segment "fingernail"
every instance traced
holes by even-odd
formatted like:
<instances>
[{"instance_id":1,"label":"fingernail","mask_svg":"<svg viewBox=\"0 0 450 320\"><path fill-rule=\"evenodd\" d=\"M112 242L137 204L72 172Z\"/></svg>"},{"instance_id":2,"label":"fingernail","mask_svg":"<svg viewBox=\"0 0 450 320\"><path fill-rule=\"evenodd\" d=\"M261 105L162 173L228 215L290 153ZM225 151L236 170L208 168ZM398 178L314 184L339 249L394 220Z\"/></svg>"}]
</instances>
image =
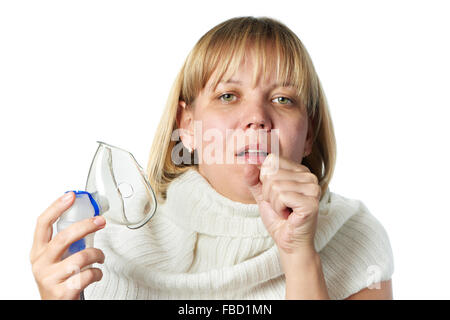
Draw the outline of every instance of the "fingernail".
<instances>
[{"instance_id":1,"label":"fingernail","mask_svg":"<svg viewBox=\"0 0 450 320\"><path fill-rule=\"evenodd\" d=\"M70 192L66 193L63 197L62 195L61 200L64 204L65 203L69 202L72 198L72 192Z\"/></svg>"},{"instance_id":2,"label":"fingernail","mask_svg":"<svg viewBox=\"0 0 450 320\"><path fill-rule=\"evenodd\" d=\"M104 217L102 216L99 216L95 217L93 221L95 225L96 224L98 226L103 226L106 222Z\"/></svg>"},{"instance_id":3,"label":"fingernail","mask_svg":"<svg viewBox=\"0 0 450 320\"><path fill-rule=\"evenodd\" d=\"M264 167L268 167L272 166L273 158L273 154L271 153L269 154L268 154L266 158L264 160L262 166Z\"/></svg>"}]
</instances>

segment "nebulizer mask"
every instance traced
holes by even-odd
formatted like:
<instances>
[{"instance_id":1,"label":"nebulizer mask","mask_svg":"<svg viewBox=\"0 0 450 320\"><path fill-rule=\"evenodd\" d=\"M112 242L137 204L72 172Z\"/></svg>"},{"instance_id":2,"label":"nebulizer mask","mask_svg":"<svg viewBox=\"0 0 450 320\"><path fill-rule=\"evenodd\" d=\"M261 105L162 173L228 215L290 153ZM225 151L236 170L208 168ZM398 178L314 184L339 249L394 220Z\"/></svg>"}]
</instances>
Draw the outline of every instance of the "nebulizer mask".
<instances>
[{"instance_id":1,"label":"nebulizer mask","mask_svg":"<svg viewBox=\"0 0 450 320\"><path fill-rule=\"evenodd\" d=\"M141 167L129 151L98 141L99 145L91 164L84 191L73 191L77 197L71 207L62 214L57 223L57 231L59 232L76 222L99 215L104 216L107 223L122 225L131 229L140 228L150 220L156 211L157 205L155 194ZM72 244L64 254L63 258L93 245L93 233Z\"/></svg>"}]
</instances>

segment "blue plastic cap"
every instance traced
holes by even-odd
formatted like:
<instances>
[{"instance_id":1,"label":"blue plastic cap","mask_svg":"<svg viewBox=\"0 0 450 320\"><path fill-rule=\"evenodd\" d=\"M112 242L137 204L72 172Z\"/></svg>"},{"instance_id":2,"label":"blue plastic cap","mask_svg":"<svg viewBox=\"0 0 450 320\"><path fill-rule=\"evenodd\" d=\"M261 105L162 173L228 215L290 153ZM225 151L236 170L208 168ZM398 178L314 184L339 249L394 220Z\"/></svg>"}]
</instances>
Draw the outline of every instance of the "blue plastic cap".
<instances>
[{"instance_id":1,"label":"blue plastic cap","mask_svg":"<svg viewBox=\"0 0 450 320\"><path fill-rule=\"evenodd\" d=\"M70 190L65 192L66 193L70 192L74 192L76 196L77 197L82 194L87 194L89 197L91 203L94 208L95 214L94 212L94 216L98 216L100 211L98 205L90 193L86 191L82 191Z\"/></svg>"}]
</instances>

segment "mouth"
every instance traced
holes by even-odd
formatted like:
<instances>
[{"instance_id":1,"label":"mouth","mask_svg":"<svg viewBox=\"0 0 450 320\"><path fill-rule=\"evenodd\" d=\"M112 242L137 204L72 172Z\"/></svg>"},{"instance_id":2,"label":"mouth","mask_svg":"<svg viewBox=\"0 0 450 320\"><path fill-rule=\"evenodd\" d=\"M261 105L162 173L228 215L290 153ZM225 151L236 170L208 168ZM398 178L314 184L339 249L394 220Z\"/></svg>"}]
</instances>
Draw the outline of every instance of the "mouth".
<instances>
[{"instance_id":1,"label":"mouth","mask_svg":"<svg viewBox=\"0 0 450 320\"><path fill-rule=\"evenodd\" d=\"M238 159L242 159L247 163L263 163L265 158L268 156L269 152L264 148L260 145L248 145L236 152L236 156Z\"/></svg>"}]
</instances>

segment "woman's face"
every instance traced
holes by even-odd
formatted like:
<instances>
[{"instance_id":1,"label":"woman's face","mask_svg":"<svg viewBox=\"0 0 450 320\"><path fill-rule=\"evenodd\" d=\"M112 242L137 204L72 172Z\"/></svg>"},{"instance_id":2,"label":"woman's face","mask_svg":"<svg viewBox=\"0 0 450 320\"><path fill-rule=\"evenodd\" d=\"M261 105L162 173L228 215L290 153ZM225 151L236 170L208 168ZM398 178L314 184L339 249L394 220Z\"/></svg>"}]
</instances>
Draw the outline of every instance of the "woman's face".
<instances>
[{"instance_id":1,"label":"woman's face","mask_svg":"<svg viewBox=\"0 0 450 320\"><path fill-rule=\"evenodd\" d=\"M251 164L261 164L266 156L249 153L245 156L237 156L243 147L253 149L259 144L257 149L271 153L275 153L296 162L301 163L303 156L309 154L311 149L311 130L305 108L295 98L294 88L277 86L275 77L266 75L266 79L262 83L262 76L258 81L256 87L252 87L253 64L251 59L245 58L237 71L231 78L229 83L219 83L215 90L211 86L211 78L195 100L193 108L185 108L185 103L180 100L180 113L177 119L178 125L186 133L181 138L185 147L197 149L199 171L217 192L232 200L244 203L256 203L243 178L244 166Z\"/></svg>"}]
</instances>

